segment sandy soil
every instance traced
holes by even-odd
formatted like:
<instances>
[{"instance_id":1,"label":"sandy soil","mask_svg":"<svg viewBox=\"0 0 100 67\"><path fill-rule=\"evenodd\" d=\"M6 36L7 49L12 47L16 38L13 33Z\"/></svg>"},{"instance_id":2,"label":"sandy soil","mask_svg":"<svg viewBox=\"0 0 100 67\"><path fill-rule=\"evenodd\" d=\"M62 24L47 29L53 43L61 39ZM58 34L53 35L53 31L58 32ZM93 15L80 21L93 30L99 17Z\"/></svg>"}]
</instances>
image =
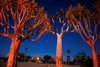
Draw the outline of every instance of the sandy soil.
<instances>
[{"instance_id":1,"label":"sandy soil","mask_svg":"<svg viewBox=\"0 0 100 67\"><path fill-rule=\"evenodd\" d=\"M28 61L30 62L18 62L17 67L44 67L48 64L42 64L44 63L39 64L41 63L36 63L32 62ZM79 65L69 65L63 64L63 67L79 67ZM7 62L6 64L6 62L1 62L0 60L0 67L6 67ZM52 67L56 67L55 64L51 64ZM84 67L86 66L81 66Z\"/></svg>"}]
</instances>

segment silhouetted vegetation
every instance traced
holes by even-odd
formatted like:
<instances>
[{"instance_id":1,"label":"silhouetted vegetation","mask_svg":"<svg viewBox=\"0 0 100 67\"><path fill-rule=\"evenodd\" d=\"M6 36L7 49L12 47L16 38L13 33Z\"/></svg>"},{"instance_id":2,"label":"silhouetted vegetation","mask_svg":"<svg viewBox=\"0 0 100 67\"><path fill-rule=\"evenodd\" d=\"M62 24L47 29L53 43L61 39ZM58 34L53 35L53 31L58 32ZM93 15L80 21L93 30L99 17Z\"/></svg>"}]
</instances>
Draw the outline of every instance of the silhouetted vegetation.
<instances>
[{"instance_id":1,"label":"silhouetted vegetation","mask_svg":"<svg viewBox=\"0 0 100 67\"><path fill-rule=\"evenodd\" d=\"M44 58L46 61L50 60L51 58L51 56L49 55L45 55Z\"/></svg>"},{"instance_id":2,"label":"silhouetted vegetation","mask_svg":"<svg viewBox=\"0 0 100 67\"><path fill-rule=\"evenodd\" d=\"M86 62L86 56L87 52L86 54L85 50L81 50L83 51L77 53L77 54L74 55L74 57L76 60L76 61L80 63L80 66L82 62Z\"/></svg>"}]
</instances>

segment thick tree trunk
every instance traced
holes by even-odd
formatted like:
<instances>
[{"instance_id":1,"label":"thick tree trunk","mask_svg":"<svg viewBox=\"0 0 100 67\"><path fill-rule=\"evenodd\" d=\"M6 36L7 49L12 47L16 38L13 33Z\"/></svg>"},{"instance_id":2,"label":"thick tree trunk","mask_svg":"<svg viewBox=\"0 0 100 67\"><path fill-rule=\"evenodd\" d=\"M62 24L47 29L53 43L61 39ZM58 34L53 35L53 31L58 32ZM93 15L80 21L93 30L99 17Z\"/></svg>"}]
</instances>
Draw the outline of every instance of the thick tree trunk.
<instances>
[{"instance_id":1,"label":"thick tree trunk","mask_svg":"<svg viewBox=\"0 0 100 67\"><path fill-rule=\"evenodd\" d=\"M97 56L96 51L94 46L91 46L92 54L93 63L93 67L99 67Z\"/></svg>"},{"instance_id":2,"label":"thick tree trunk","mask_svg":"<svg viewBox=\"0 0 100 67\"><path fill-rule=\"evenodd\" d=\"M7 63L7 67L17 67L17 59L19 48L20 44L20 40L13 39L12 42L9 54L8 62Z\"/></svg>"},{"instance_id":3,"label":"thick tree trunk","mask_svg":"<svg viewBox=\"0 0 100 67\"><path fill-rule=\"evenodd\" d=\"M61 40L62 38L59 34L57 37L57 42L56 55L56 67L62 67L62 44Z\"/></svg>"}]
</instances>

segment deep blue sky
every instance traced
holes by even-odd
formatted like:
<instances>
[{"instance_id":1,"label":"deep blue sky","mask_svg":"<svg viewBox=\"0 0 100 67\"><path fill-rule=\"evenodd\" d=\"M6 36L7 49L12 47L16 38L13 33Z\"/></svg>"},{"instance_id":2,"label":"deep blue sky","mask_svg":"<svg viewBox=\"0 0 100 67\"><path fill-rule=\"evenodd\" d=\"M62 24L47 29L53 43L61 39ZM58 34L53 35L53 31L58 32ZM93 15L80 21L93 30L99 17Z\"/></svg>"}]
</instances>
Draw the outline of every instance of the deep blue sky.
<instances>
[{"instance_id":1,"label":"deep blue sky","mask_svg":"<svg viewBox=\"0 0 100 67\"><path fill-rule=\"evenodd\" d=\"M40 39L34 42L29 42L31 41L26 40L20 44L20 47L19 52L21 53L25 53L25 48L28 48L27 53L27 55L31 55L33 57L37 55L43 58L43 56L45 56L47 54L52 56L52 58L56 56L56 47L57 39L55 35L49 33L44 35L40 38ZM89 45L84 42L78 33L65 33L62 38L62 49L63 57L63 61L66 61L67 60L66 55L67 57L67 51L69 48L70 52L71 60L75 59L74 58L73 55L76 54L82 50L85 50L87 52L87 56L92 56L91 50ZM66 7L67 9L70 5L74 5L74 6L78 3L84 4L89 8L92 6L90 5L96 1L94 0L34 0L39 3L38 4L38 5L43 6L44 6L45 11L47 11L48 17L49 19L51 15L53 15L62 8L65 10ZM4 57L5 55L5 54L9 53L11 44L11 40L9 38L5 37L4 37L0 35L0 57ZM97 54L100 54L100 38L99 38L96 43L95 46Z\"/></svg>"}]
</instances>

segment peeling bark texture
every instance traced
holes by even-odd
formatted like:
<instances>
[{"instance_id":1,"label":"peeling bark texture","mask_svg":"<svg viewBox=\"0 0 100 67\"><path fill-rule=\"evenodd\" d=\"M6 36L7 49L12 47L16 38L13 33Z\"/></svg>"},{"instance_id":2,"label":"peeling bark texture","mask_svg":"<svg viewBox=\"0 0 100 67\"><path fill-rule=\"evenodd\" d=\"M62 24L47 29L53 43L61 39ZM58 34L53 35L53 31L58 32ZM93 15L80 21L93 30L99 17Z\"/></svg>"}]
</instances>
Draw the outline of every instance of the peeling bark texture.
<instances>
[{"instance_id":1,"label":"peeling bark texture","mask_svg":"<svg viewBox=\"0 0 100 67\"><path fill-rule=\"evenodd\" d=\"M97 57L96 51L94 46L91 47L92 52L92 56L93 62L93 67L99 67L99 65Z\"/></svg>"},{"instance_id":2,"label":"peeling bark texture","mask_svg":"<svg viewBox=\"0 0 100 67\"><path fill-rule=\"evenodd\" d=\"M20 41L20 40L13 39L12 42L9 54L8 62L7 63L7 67L17 67L17 59L19 47L21 42Z\"/></svg>"},{"instance_id":3,"label":"peeling bark texture","mask_svg":"<svg viewBox=\"0 0 100 67\"><path fill-rule=\"evenodd\" d=\"M56 67L62 67L62 45L61 38L62 38L59 34L57 37L57 46L56 50L57 48L56 53Z\"/></svg>"}]
</instances>

